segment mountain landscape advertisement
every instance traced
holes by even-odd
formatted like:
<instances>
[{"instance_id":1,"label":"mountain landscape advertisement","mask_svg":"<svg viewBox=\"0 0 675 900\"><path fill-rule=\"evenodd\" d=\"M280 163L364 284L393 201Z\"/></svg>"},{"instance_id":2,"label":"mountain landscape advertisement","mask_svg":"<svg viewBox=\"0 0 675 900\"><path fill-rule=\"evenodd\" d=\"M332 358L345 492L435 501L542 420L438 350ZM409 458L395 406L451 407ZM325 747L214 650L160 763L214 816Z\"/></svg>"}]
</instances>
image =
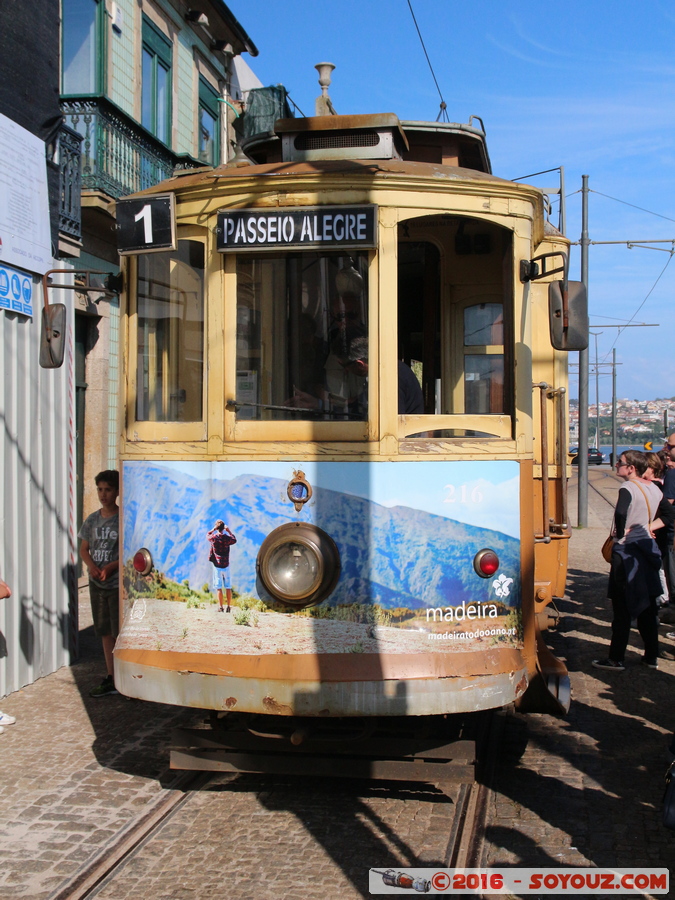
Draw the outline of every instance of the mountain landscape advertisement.
<instances>
[{"instance_id":1,"label":"mountain landscape advertisement","mask_svg":"<svg viewBox=\"0 0 675 900\"><path fill-rule=\"evenodd\" d=\"M295 470L303 466L308 473L312 464L296 462L265 464L268 475L260 474L261 463L250 465L255 471L247 475L244 463L204 463L203 478L181 469L179 464L135 461L123 463L124 563L141 547L150 549L156 569L172 580L198 587L210 582L212 571L206 534L221 518L237 537L229 555L233 590L256 597L256 561L262 541L278 526L295 521L311 522L331 536L338 546L342 568L336 588L322 605L376 604L386 609L404 608L413 609L457 607L496 601L494 578L479 578L472 565L475 554L486 547L495 551L501 563L497 573L510 581L510 589L500 597L500 604L513 609L520 607L520 540L499 530L477 526L406 505L386 505L363 496L325 486L334 467L342 467L342 482L358 481L359 467L391 466L393 486L404 471L398 463L324 463L312 471L312 499L297 513L286 490ZM443 490L453 470L462 463L438 463L438 492ZM514 509L519 504L516 479L512 488Z\"/></svg>"}]
</instances>

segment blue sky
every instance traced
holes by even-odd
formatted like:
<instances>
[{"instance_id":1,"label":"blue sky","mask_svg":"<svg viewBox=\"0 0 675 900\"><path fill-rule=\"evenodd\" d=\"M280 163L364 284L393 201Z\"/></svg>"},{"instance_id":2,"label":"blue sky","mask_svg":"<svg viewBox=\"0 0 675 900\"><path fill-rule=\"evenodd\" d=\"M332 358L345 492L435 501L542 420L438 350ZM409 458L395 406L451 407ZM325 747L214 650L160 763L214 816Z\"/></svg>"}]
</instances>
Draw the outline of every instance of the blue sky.
<instances>
[{"instance_id":1,"label":"blue sky","mask_svg":"<svg viewBox=\"0 0 675 900\"><path fill-rule=\"evenodd\" d=\"M563 165L566 179L568 236L578 242L581 228L581 175L589 175L589 237L598 241L675 240L675 8L662 2L635 3L570 0L565 4L505 3L489 0L459 3L448 0L411 0L451 121L466 122L471 114L483 118L494 174L509 179ZM299 0L273 3L262 0L228 0L228 5L259 48L259 57L246 59L264 84L283 83L305 115L313 115L314 99L320 93L314 63L328 61L336 64L330 94L338 113L395 112L402 119L436 119L440 100L405 0L350 0L309 6ZM612 344L617 348L617 395L637 399L675 396L675 378L670 363L673 330L669 315L675 282L675 261L664 251L613 246L590 247L590 305L592 332L604 332L597 338L600 361L611 361ZM611 399L610 369L601 367L600 399ZM659 328L614 328L635 316L634 322L663 323ZM573 251L571 277L580 278L578 246ZM550 187L550 175L532 182ZM641 305L666 266L665 272L640 310ZM624 204L632 204L667 218L640 211ZM595 338L591 339L591 362L595 359ZM595 398L595 380L591 378L590 397ZM578 396L575 381L570 396Z\"/></svg>"}]
</instances>

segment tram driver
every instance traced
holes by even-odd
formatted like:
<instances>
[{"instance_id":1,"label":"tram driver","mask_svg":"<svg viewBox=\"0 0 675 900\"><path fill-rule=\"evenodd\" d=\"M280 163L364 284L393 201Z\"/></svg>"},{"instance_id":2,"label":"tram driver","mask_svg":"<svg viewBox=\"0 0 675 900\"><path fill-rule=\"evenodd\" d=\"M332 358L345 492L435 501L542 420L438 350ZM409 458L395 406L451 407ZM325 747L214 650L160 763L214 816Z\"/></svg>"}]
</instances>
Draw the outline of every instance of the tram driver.
<instances>
[{"instance_id":1,"label":"tram driver","mask_svg":"<svg viewBox=\"0 0 675 900\"><path fill-rule=\"evenodd\" d=\"M421 387L413 371L403 361L398 360L398 415L419 415L424 413L424 401ZM362 382L361 389L353 401L357 405L364 405L367 410L368 345L367 337L356 337L350 344L346 357L342 362L344 369L360 378Z\"/></svg>"},{"instance_id":2,"label":"tram driver","mask_svg":"<svg viewBox=\"0 0 675 900\"><path fill-rule=\"evenodd\" d=\"M367 418L367 404L355 405L355 399L363 391L363 382L356 372L349 371L345 363L351 344L360 337L367 345L367 328L362 319L361 297L357 292L345 291L334 296L330 301L328 339L325 343L324 359L319 371L314 367L317 383L312 387L306 380L299 389L295 384L293 396L287 403L300 409L310 409L331 413L332 417ZM303 332L301 344L304 357L308 357L308 343Z\"/></svg>"}]
</instances>

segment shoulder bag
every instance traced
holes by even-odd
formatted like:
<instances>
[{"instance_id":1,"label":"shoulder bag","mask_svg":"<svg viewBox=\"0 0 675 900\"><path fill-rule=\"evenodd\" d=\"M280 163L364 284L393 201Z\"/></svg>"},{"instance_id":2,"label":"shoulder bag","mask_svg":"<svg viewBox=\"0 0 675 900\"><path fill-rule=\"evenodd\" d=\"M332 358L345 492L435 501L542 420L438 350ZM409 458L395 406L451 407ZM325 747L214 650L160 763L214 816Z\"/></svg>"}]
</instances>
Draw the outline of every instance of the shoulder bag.
<instances>
[{"instance_id":1,"label":"shoulder bag","mask_svg":"<svg viewBox=\"0 0 675 900\"><path fill-rule=\"evenodd\" d=\"M605 561L611 564L613 547L615 542L615 537L611 532L603 543L601 550L602 555Z\"/></svg>"},{"instance_id":2,"label":"shoulder bag","mask_svg":"<svg viewBox=\"0 0 675 900\"><path fill-rule=\"evenodd\" d=\"M602 555L606 562L611 564L613 547L615 542L614 531L614 523L609 535L604 542L601 549ZM637 481L633 481L643 495L647 506L649 523L652 522L651 508L647 494Z\"/></svg>"}]
</instances>

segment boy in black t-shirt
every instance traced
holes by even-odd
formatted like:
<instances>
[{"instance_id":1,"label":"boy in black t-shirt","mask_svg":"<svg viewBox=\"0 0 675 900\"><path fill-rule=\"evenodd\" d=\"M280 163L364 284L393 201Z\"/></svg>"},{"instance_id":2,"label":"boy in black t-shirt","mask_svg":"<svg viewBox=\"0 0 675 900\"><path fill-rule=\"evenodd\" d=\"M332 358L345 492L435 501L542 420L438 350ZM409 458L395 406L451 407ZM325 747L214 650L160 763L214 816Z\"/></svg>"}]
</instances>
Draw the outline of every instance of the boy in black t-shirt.
<instances>
[{"instance_id":1,"label":"boy in black t-shirt","mask_svg":"<svg viewBox=\"0 0 675 900\"><path fill-rule=\"evenodd\" d=\"M84 522L78 536L81 540L80 555L88 569L90 598L95 633L102 641L107 673L101 684L90 691L90 696L97 698L116 693L113 674L113 650L119 631L119 509L117 502L119 491L119 473L115 470L105 470L95 477L101 509L91 514Z\"/></svg>"}]
</instances>

